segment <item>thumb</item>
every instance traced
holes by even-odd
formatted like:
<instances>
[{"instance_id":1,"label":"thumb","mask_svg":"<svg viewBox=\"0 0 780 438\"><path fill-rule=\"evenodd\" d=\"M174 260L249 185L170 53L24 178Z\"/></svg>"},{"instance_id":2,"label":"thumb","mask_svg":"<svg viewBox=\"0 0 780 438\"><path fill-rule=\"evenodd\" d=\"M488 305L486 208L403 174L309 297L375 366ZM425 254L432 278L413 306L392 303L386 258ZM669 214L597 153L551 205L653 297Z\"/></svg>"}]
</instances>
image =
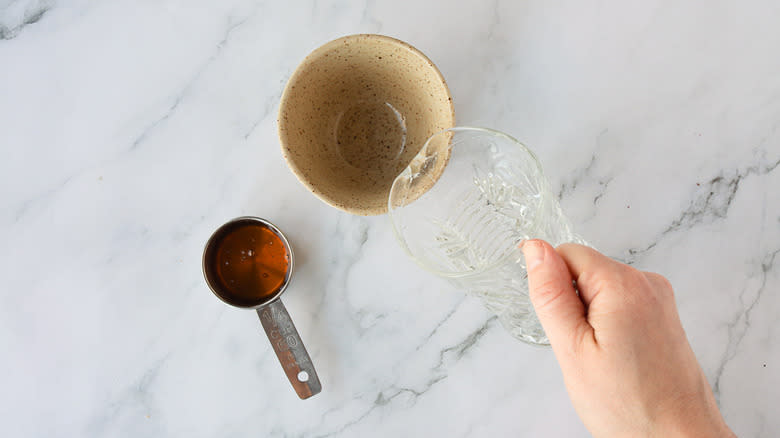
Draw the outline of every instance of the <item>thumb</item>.
<instances>
[{"instance_id":1,"label":"thumb","mask_svg":"<svg viewBox=\"0 0 780 438\"><path fill-rule=\"evenodd\" d=\"M525 241L522 248L525 257L528 274L529 294L537 315L557 355L570 350L581 340L586 332L593 331L585 317L585 307L573 287L573 281L566 263L550 244L542 240L534 240Z\"/></svg>"}]
</instances>

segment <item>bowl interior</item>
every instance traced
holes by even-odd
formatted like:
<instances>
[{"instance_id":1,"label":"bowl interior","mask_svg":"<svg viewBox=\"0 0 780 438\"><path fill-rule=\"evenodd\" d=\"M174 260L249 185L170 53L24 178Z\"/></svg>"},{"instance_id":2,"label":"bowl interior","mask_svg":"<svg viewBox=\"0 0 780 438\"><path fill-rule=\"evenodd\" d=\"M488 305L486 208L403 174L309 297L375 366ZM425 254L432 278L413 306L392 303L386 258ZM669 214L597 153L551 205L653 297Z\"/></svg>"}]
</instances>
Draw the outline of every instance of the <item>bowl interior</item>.
<instances>
[{"instance_id":1,"label":"bowl interior","mask_svg":"<svg viewBox=\"0 0 780 438\"><path fill-rule=\"evenodd\" d=\"M289 81L282 98L279 116L279 132L283 153L290 167L302 183L324 201L348 212L365 215L381 214L387 212L387 200L393 180L409 163L430 136L454 125L453 104L446 82L431 61L410 45L388 37L376 35L353 35L330 42L312 52L297 69Z\"/></svg>"}]
</instances>

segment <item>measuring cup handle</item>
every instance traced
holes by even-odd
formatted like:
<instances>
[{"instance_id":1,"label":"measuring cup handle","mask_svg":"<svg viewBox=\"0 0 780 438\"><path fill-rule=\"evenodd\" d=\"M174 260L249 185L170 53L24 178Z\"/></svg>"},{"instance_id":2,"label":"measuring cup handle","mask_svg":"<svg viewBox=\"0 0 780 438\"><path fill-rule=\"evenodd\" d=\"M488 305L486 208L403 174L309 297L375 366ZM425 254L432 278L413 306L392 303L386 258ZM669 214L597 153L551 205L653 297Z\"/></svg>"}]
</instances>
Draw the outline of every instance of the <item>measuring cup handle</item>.
<instances>
[{"instance_id":1,"label":"measuring cup handle","mask_svg":"<svg viewBox=\"0 0 780 438\"><path fill-rule=\"evenodd\" d=\"M317 394L321 391L321 385L312 362L294 325L280 298L256 310L261 323L287 377L300 399L305 399Z\"/></svg>"}]
</instances>

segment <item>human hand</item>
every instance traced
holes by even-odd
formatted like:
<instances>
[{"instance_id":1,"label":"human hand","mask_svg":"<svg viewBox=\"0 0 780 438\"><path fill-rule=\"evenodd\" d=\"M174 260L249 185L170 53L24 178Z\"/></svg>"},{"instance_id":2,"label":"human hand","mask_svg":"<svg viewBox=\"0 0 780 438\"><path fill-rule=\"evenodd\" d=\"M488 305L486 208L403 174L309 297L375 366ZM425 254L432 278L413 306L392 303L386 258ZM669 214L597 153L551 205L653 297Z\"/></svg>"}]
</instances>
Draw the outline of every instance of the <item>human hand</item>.
<instances>
[{"instance_id":1,"label":"human hand","mask_svg":"<svg viewBox=\"0 0 780 438\"><path fill-rule=\"evenodd\" d=\"M671 284L659 274L640 271L611 259L588 247L574 244L565 244L555 249L542 240L528 240L523 245L528 273L530 297L560 365L568 392L575 408L585 425L595 437L670 437L683 436L734 437L722 418L709 385L689 344L679 319Z\"/></svg>"}]
</instances>

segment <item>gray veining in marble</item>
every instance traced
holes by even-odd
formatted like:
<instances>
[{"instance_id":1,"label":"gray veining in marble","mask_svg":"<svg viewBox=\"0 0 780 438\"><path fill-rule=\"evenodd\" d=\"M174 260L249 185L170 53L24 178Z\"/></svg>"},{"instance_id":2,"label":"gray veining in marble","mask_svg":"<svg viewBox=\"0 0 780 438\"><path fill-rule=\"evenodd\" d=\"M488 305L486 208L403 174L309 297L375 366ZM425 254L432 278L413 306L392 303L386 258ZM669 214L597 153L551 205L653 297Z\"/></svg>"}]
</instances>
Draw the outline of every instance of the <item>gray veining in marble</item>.
<instances>
[{"instance_id":1,"label":"gray veining in marble","mask_svg":"<svg viewBox=\"0 0 780 438\"><path fill-rule=\"evenodd\" d=\"M673 282L683 323L728 423L741 438L780 436L780 324L780 56L780 3L771 0L579 2L443 1L182 1L0 0L0 347L0 432L8 437L107 436L363 437L368 436L589 436L569 403L552 351L515 342L481 305L417 268L397 247L386 217L357 218L325 206L297 182L282 160L276 135L276 109L286 80L308 51L329 40L350 33L379 32L409 41L435 61L451 87L459 124L488 126L511 133L537 152L561 204L582 235L605 253L645 270L661 272ZM297 272L284 300L317 368L324 392L303 402L293 393L253 313L226 307L211 295L200 275L201 246L218 225L241 214L267 217L287 233L296 252Z\"/></svg>"}]
</instances>

